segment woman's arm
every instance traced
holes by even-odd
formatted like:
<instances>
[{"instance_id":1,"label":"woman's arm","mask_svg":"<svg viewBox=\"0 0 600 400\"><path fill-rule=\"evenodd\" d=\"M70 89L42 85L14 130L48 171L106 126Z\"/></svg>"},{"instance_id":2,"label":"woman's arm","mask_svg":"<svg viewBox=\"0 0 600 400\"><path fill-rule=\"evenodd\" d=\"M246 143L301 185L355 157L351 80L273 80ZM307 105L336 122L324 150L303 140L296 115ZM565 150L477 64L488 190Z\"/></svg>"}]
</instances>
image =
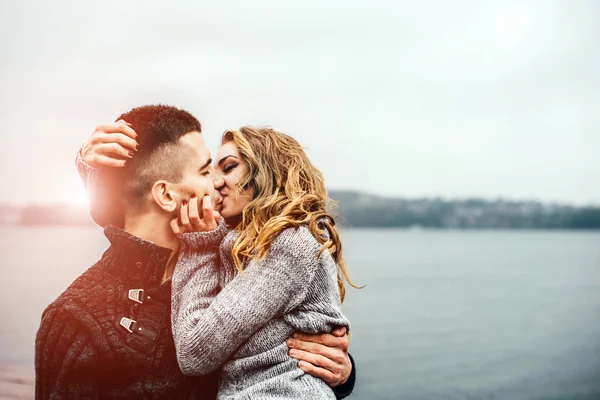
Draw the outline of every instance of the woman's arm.
<instances>
[{"instance_id":1,"label":"woman's arm","mask_svg":"<svg viewBox=\"0 0 600 400\"><path fill-rule=\"evenodd\" d=\"M217 228L213 231L188 233L181 235L182 243L178 261L172 279L172 331L174 337L179 337L184 334L182 321L186 321L189 318L195 318L194 314L197 308L207 308L218 293L220 288L218 279L219 259L218 255L220 243L227 233L227 229L224 220L221 220ZM194 301L186 301L190 296Z\"/></svg>"},{"instance_id":2,"label":"woman's arm","mask_svg":"<svg viewBox=\"0 0 600 400\"><path fill-rule=\"evenodd\" d=\"M93 178L94 172L98 170L92 167L83 160L82 155L82 149L78 149L76 157L76 164L77 170L86 190L89 190L90 180Z\"/></svg>"},{"instance_id":3,"label":"woman's arm","mask_svg":"<svg viewBox=\"0 0 600 400\"><path fill-rule=\"evenodd\" d=\"M111 169L107 169L103 167L93 167L86 163L79 150L76 159L76 163L79 174L87 191L89 202L89 213L95 223L102 227L109 225L120 227L124 227L124 218L121 203L122 196L121 196L113 190L121 186L110 183L110 179L116 179L116 177Z\"/></svg>"},{"instance_id":4,"label":"woman's arm","mask_svg":"<svg viewBox=\"0 0 600 400\"><path fill-rule=\"evenodd\" d=\"M204 266L186 262L180 259L173 278L173 284L188 290L172 293L180 298L179 309L186 312L179 315L173 315L174 323L177 327L174 337L180 367L185 374L192 375L206 374L218 368L254 333L274 317L284 313L302 302L313 279L331 279L317 258L320 247L308 229L288 229L280 234L272 244L270 255L261 262L252 261L242 274L239 274L211 301L197 295L199 289L198 285L186 285L182 278L198 274L203 276L211 273L203 271ZM320 326L315 325L315 331L328 331L335 325L345 325L345 320L339 310L339 315L331 316L328 321L323 321Z\"/></svg>"},{"instance_id":5,"label":"woman's arm","mask_svg":"<svg viewBox=\"0 0 600 400\"><path fill-rule=\"evenodd\" d=\"M87 191L90 202L89 207L90 214L95 222L101 226L112 225L123 226L123 218L120 205L121 196L111 191L111 187L118 187L118 185L111 185L108 180L115 179L116 168L125 166L126 160L132 158L137 147L135 131L122 120L112 124L99 125L77 153L76 160L77 169Z\"/></svg>"}]
</instances>

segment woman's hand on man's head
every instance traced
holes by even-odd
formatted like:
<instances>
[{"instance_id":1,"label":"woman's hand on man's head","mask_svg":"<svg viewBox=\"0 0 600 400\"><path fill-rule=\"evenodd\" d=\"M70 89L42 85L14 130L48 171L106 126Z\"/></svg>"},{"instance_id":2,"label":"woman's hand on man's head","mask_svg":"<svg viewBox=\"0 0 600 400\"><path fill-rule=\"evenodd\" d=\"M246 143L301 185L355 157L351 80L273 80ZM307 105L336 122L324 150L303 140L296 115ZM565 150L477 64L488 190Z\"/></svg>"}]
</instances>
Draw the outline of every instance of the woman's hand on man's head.
<instances>
[{"instance_id":1,"label":"woman's hand on man's head","mask_svg":"<svg viewBox=\"0 0 600 400\"><path fill-rule=\"evenodd\" d=\"M287 341L290 356L299 360L298 366L307 373L321 379L331 387L335 387L344 384L350 376L352 369L352 365L348 353L349 339L347 333L346 328L337 328L330 334L310 334L296 333Z\"/></svg>"},{"instance_id":2,"label":"woman's hand on man's head","mask_svg":"<svg viewBox=\"0 0 600 400\"><path fill-rule=\"evenodd\" d=\"M137 137L136 133L127 122L121 120L110 124L98 125L93 133L84 143L81 149L81 156L84 162L88 165L95 168L100 167L122 167L126 165L126 161L133 157L138 149Z\"/></svg>"}]
</instances>

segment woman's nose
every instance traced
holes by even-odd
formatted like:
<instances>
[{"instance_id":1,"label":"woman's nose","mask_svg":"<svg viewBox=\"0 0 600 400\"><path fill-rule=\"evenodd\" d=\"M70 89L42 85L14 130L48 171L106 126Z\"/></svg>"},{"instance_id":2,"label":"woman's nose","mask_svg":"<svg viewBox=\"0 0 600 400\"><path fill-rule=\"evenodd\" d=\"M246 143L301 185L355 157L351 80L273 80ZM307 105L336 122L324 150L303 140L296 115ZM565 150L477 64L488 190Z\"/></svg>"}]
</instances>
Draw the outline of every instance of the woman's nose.
<instances>
[{"instance_id":1,"label":"woman's nose","mask_svg":"<svg viewBox=\"0 0 600 400\"><path fill-rule=\"evenodd\" d=\"M214 188L218 190L219 189L223 187L225 183L224 178L219 172L215 170L214 173L214 178L213 182L214 184Z\"/></svg>"}]
</instances>

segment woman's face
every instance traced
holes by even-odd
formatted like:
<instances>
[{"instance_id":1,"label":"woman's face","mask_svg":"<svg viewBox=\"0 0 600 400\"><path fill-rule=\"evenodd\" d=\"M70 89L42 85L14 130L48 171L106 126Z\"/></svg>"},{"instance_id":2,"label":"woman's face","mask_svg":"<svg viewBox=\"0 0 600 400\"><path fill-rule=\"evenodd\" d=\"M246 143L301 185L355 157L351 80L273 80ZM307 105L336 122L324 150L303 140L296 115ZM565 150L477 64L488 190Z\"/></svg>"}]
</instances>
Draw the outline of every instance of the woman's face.
<instances>
[{"instance_id":1,"label":"woman's face","mask_svg":"<svg viewBox=\"0 0 600 400\"><path fill-rule=\"evenodd\" d=\"M237 193L237 186L244 176L247 170L246 164L239 153L237 147L232 140L222 145L217 154L215 168L217 172L223 177L223 182L221 186L217 188L222 198L222 206L220 213L229 227L234 227L238 225L241 220L243 210L251 201L254 194L252 189L241 190Z\"/></svg>"}]
</instances>

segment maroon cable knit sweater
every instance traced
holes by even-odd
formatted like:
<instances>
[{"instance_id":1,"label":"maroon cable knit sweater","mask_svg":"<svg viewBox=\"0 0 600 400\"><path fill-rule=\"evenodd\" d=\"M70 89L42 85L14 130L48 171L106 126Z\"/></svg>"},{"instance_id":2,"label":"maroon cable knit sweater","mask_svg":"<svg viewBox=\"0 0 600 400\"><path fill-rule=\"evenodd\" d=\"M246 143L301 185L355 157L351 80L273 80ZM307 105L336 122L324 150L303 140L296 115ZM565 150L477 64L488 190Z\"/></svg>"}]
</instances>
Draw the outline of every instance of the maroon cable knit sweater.
<instances>
[{"instance_id":1,"label":"maroon cable knit sweater","mask_svg":"<svg viewBox=\"0 0 600 400\"><path fill-rule=\"evenodd\" d=\"M36 399L215 399L219 377L213 374L202 377L185 377L178 366L171 330L170 314L171 282L160 283L172 251L143 240L115 227L107 227L104 232L112 244L100 260L82 275L55 301L44 312L36 340ZM143 292L128 292L132 289L143 289Z\"/></svg>"}]
</instances>

